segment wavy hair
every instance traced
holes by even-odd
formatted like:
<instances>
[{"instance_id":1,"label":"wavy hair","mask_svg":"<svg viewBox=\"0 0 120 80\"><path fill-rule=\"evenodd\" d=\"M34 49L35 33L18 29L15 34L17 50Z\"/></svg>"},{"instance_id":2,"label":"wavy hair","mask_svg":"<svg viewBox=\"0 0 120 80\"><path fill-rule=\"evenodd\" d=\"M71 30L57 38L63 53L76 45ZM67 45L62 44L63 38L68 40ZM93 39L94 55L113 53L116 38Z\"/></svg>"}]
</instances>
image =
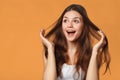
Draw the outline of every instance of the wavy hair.
<instances>
[{"instance_id":1,"label":"wavy hair","mask_svg":"<svg viewBox=\"0 0 120 80\"><path fill-rule=\"evenodd\" d=\"M54 27L46 34L46 38L50 39L54 42L55 46L55 54L56 64L57 76L61 76L62 77L61 69L63 64L69 61L69 57L66 53L68 48L66 39L64 34L62 30L62 23L63 17L65 13L72 10L76 11L82 16L84 24L83 30L81 35L78 39L77 42L78 46L77 47L77 51L75 55L76 60L77 59L76 65L75 69L76 67L76 71L79 75L79 69L82 68L82 69L85 73L84 80L85 80L87 72L88 67L92 52L92 47L93 49L92 44L93 44L91 38L91 36L96 39L99 40L100 40L101 37L98 32L100 29L89 19L86 11L84 7L78 4L72 4L66 8L61 15L57 21L52 25ZM97 57L97 65L99 70L101 66L104 62L106 64L106 68L104 73L107 73L105 72L109 69L110 61L110 55L108 49L108 41L106 35L104 40L105 42L105 43L98 52ZM44 45L45 53L46 58L47 58L48 52L47 53L47 49Z\"/></svg>"}]
</instances>

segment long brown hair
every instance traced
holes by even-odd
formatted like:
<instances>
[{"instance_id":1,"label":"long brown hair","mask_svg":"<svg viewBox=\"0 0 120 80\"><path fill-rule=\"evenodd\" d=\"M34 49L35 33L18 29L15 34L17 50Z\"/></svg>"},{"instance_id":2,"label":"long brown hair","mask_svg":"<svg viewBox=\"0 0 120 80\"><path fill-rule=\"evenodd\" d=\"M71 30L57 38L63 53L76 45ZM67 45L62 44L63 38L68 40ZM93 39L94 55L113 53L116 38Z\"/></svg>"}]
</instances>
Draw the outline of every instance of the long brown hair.
<instances>
[{"instance_id":1,"label":"long brown hair","mask_svg":"<svg viewBox=\"0 0 120 80\"><path fill-rule=\"evenodd\" d=\"M63 11L63 12L61 16L59 18L55 23L53 26L55 26L47 33L46 38L51 38L52 36L52 41L54 42L55 46L55 52L56 64L57 76L62 76L61 69L63 64L67 62L68 62L69 58L67 54L66 53L68 48L65 36L64 35L62 29L62 22L64 14L69 11L72 10L76 11L82 16L84 24L83 30L81 36L78 38L77 43L78 44L77 51L75 55L75 56L77 60L76 67L76 71L79 75L79 69L82 68L82 69L85 73L85 75L84 80L86 77L86 75L88 67L92 52L92 45L91 36L98 40L100 40L100 34L99 36L98 32L100 29L93 23L90 20L87 15L85 8L82 6L77 4L73 4L69 6ZM97 62L98 68L98 70L103 63L103 61L106 65L105 74L108 68L109 69L110 60L110 56L108 50L108 41L106 35L104 40L106 44L104 44L98 52L97 58ZM48 54L47 49L44 45L45 51L45 56L47 57Z\"/></svg>"}]
</instances>

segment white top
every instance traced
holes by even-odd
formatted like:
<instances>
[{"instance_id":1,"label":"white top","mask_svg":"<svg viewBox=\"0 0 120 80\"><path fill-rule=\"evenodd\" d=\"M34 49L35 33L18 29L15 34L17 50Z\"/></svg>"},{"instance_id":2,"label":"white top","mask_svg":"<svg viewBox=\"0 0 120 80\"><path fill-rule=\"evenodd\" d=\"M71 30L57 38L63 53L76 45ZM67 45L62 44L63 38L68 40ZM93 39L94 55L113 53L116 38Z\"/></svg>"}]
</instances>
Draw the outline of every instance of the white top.
<instances>
[{"instance_id":1,"label":"white top","mask_svg":"<svg viewBox=\"0 0 120 80\"><path fill-rule=\"evenodd\" d=\"M74 75L75 71L75 65L69 65L65 63L64 63L62 67L62 72L63 78L62 79L59 77L58 76L57 80L74 80L73 75ZM84 73L80 67L79 74L80 72L79 79L75 79L78 80L83 80L84 76ZM78 73L77 75L76 73L74 77L77 78L78 77Z\"/></svg>"}]
</instances>

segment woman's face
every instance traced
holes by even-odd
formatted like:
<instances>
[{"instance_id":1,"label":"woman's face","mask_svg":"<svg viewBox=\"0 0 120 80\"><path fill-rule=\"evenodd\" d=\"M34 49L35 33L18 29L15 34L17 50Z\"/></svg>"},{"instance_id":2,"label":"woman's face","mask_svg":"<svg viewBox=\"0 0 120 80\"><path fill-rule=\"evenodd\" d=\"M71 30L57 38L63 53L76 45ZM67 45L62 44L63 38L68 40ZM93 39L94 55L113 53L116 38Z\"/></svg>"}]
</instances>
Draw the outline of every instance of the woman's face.
<instances>
[{"instance_id":1,"label":"woman's face","mask_svg":"<svg viewBox=\"0 0 120 80\"><path fill-rule=\"evenodd\" d=\"M67 40L68 41L72 42L78 39L80 36L82 32L84 24L83 21L82 16L77 12L73 10L66 12L64 16L63 15L62 25L62 29L65 36Z\"/></svg>"}]
</instances>

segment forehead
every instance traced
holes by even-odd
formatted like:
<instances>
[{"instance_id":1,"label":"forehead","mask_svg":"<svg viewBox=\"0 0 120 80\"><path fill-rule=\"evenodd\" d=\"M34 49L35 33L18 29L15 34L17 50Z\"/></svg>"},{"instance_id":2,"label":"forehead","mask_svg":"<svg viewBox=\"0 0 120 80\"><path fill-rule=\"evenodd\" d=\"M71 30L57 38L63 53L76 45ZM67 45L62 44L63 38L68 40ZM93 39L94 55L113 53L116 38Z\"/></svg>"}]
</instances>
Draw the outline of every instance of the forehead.
<instances>
[{"instance_id":1,"label":"forehead","mask_svg":"<svg viewBox=\"0 0 120 80\"><path fill-rule=\"evenodd\" d=\"M76 18L80 18L81 20L82 16L82 15L76 11L72 10L67 12L66 12L64 16L62 17L65 18L71 18L69 19Z\"/></svg>"}]
</instances>

